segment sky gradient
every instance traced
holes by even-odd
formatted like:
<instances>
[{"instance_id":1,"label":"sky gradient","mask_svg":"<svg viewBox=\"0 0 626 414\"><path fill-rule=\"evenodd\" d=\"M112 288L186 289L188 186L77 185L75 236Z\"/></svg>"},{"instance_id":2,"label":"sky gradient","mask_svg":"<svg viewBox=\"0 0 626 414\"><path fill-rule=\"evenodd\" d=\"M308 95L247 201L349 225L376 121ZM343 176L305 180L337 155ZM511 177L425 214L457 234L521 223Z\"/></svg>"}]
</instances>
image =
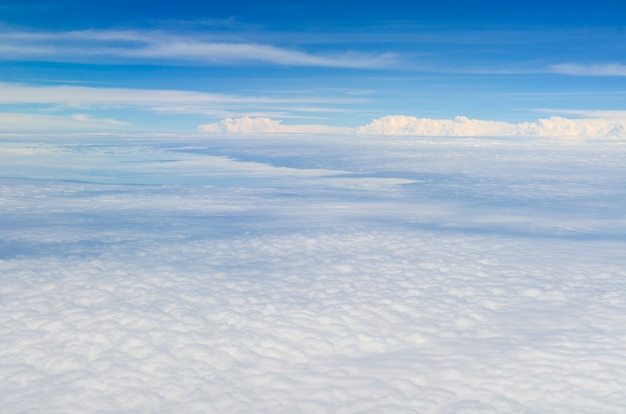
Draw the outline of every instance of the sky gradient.
<instances>
[{"instance_id":1,"label":"sky gradient","mask_svg":"<svg viewBox=\"0 0 626 414\"><path fill-rule=\"evenodd\" d=\"M505 5L494 1L400 2L243 2L233 3L188 1L171 4L136 1L85 2L53 1L0 2L0 129L5 132L62 130L208 132L298 132L363 133L373 120L396 115L389 130L369 129L373 133L419 135L458 134L527 134L528 128L518 125L556 118L557 130L531 125L534 135L553 135L567 129L569 135L611 134L621 137L626 111L623 105L626 85L625 30L619 19L626 7L616 2L519 2ZM444 129L455 117L510 123L502 130L463 128ZM424 119L444 123L430 129L416 128L411 125ZM239 125L235 128L223 128L224 120ZM572 120L580 123L574 127L563 124Z\"/></svg>"}]
</instances>

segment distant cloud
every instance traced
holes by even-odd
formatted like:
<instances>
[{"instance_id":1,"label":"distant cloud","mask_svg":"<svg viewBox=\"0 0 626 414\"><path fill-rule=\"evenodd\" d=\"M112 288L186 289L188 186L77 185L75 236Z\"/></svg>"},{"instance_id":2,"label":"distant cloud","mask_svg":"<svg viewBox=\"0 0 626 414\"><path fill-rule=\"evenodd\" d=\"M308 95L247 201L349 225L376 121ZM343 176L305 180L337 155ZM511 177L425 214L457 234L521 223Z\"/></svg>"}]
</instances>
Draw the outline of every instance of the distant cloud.
<instances>
[{"instance_id":1,"label":"distant cloud","mask_svg":"<svg viewBox=\"0 0 626 414\"><path fill-rule=\"evenodd\" d=\"M127 123L122 121L117 120L108 118L104 119L99 118L95 118L90 115L82 114L75 114L71 116L71 118L78 121L86 123L106 124L115 125L127 125Z\"/></svg>"},{"instance_id":2,"label":"distant cloud","mask_svg":"<svg viewBox=\"0 0 626 414\"><path fill-rule=\"evenodd\" d=\"M336 67L361 69L385 67L396 62L397 56L391 53L370 54L339 50L331 53L321 54L239 39L235 40L229 38L196 34L178 34L159 31L85 30L64 32L16 32L4 31L0 37L0 60L22 59L40 61L93 63L94 59L99 62L124 63L131 61L137 63L152 63L156 60L191 63L205 65L227 65L237 63L256 63L291 66Z\"/></svg>"},{"instance_id":3,"label":"distant cloud","mask_svg":"<svg viewBox=\"0 0 626 414\"><path fill-rule=\"evenodd\" d=\"M291 110L302 106L332 104L351 104L362 102L362 98L330 98L324 99L306 96L296 97L285 97L245 96L222 94L217 94L180 90L117 88L104 88L68 85L37 85L0 82L0 105L29 104L46 105L75 108L130 108L157 112L183 114L200 114L215 117L226 117L254 112L255 108L262 107L267 111L276 110ZM317 110L322 111L326 109L318 106Z\"/></svg>"},{"instance_id":4,"label":"distant cloud","mask_svg":"<svg viewBox=\"0 0 626 414\"><path fill-rule=\"evenodd\" d=\"M128 123L113 119L102 119L83 114L75 114L70 116L26 113L0 113L0 131L31 131L35 130L39 131L52 130L74 130L119 127L127 125Z\"/></svg>"},{"instance_id":5,"label":"distant cloud","mask_svg":"<svg viewBox=\"0 0 626 414\"><path fill-rule=\"evenodd\" d=\"M571 119L555 116L533 122L512 123L471 119L461 116L450 119L440 119L418 118L410 116L388 116L371 121L371 123L356 129L357 134L395 135L430 136L535 136L558 137L599 138L609 137L614 138L626 138L626 119L598 119L594 118L576 119Z\"/></svg>"},{"instance_id":6,"label":"distant cloud","mask_svg":"<svg viewBox=\"0 0 626 414\"><path fill-rule=\"evenodd\" d=\"M511 135L514 131L514 126L504 122L476 120L462 116L458 116L453 119L445 119L441 120L426 118L418 118L411 116L396 115L398 116L387 116L373 120L370 124L357 128L356 133L361 134L390 135L413 135L436 136L462 136L485 135Z\"/></svg>"},{"instance_id":7,"label":"distant cloud","mask_svg":"<svg viewBox=\"0 0 626 414\"><path fill-rule=\"evenodd\" d=\"M199 125L198 129L203 132L228 134L269 133L302 133L413 136L526 136L549 137L591 138L626 138L626 119L609 119L595 118L571 119L555 116L531 122L511 123L496 121L472 119L460 115L452 119L441 119L419 118L411 116L396 115L379 118L366 125L355 129L320 125L282 125L281 121L263 117L228 118L216 123Z\"/></svg>"},{"instance_id":8,"label":"distant cloud","mask_svg":"<svg viewBox=\"0 0 626 414\"><path fill-rule=\"evenodd\" d=\"M263 117L254 118L248 117L234 119L228 118L216 123L199 125L198 129L203 132L216 133L240 134L253 133L301 133L324 134L346 134L354 131L350 128L308 124L304 125L282 125L281 121Z\"/></svg>"},{"instance_id":9,"label":"distant cloud","mask_svg":"<svg viewBox=\"0 0 626 414\"><path fill-rule=\"evenodd\" d=\"M555 73L578 76L626 76L626 65L618 64L596 64L586 65L566 63L567 64L562 64L554 65L551 67Z\"/></svg>"},{"instance_id":10,"label":"distant cloud","mask_svg":"<svg viewBox=\"0 0 626 414\"><path fill-rule=\"evenodd\" d=\"M371 123L356 129L357 134L391 135L434 136L535 136L558 137L599 138L609 137L616 138L626 138L626 119L599 119L595 118L571 119L555 116L533 122L524 122L516 124L504 122L471 119L461 116L450 119L440 119L418 118L410 116L388 116L371 121Z\"/></svg>"},{"instance_id":11,"label":"distant cloud","mask_svg":"<svg viewBox=\"0 0 626 414\"><path fill-rule=\"evenodd\" d=\"M579 118L603 118L609 120L626 120L626 110L574 110L570 109L548 108L539 108L534 111L543 113L565 115L573 115Z\"/></svg>"}]
</instances>

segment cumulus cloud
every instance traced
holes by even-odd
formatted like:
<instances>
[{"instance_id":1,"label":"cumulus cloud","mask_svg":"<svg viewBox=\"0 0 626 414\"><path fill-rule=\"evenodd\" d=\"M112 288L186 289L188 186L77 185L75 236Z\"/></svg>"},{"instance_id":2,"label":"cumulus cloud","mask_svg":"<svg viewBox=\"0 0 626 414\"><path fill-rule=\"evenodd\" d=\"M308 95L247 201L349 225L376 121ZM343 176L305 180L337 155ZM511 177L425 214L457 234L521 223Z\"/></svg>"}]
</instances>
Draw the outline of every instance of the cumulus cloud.
<instances>
[{"instance_id":1,"label":"cumulus cloud","mask_svg":"<svg viewBox=\"0 0 626 414\"><path fill-rule=\"evenodd\" d=\"M504 122L472 119L461 116L450 119L434 119L400 115L379 118L364 126L357 128L355 133L362 134L422 136L534 136L557 137L594 138L626 138L626 119L601 119L595 118L571 119L555 116L531 122L524 122L516 124Z\"/></svg>"},{"instance_id":2,"label":"cumulus cloud","mask_svg":"<svg viewBox=\"0 0 626 414\"><path fill-rule=\"evenodd\" d=\"M517 124L516 129L516 135L565 137L586 138L626 138L625 128L626 121L622 120L597 119L593 118L583 119L569 119L555 116L545 119L541 119L535 122L526 122Z\"/></svg>"},{"instance_id":3,"label":"cumulus cloud","mask_svg":"<svg viewBox=\"0 0 626 414\"><path fill-rule=\"evenodd\" d=\"M215 123L199 125L198 129L203 132L231 134L268 133L303 133L414 136L447 136L451 137L476 136L524 136L578 138L626 138L626 118L593 118L571 119L555 116L531 122L511 123L496 121L473 119L461 116L450 119L417 118L412 116L397 115L379 118L366 125L354 129L319 125L283 125L280 120L263 117L228 118ZM613 115L620 115L618 110Z\"/></svg>"},{"instance_id":4,"label":"cumulus cloud","mask_svg":"<svg viewBox=\"0 0 626 414\"><path fill-rule=\"evenodd\" d=\"M344 134L352 132L351 128L338 127L308 124L304 125L283 125L280 120L274 120L270 118L262 117L245 117L241 118L228 118L212 124L202 124L198 127L200 131L212 133L242 134L255 133L296 133L337 134Z\"/></svg>"},{"instance_id":5,"label":"cumulus cloud","mask_svg":"<svg viewBox=\"0 0 626 414\"><path fill-rule=\"evenodd\" d=\"M409 116L397 115L399 116L387 116L373 120L370 124L357 128L356 132L360 134L391 135L443 136L464 136L487 135L509 135L513 133L513 129L512 125L504 122L475 120L462 116L458 116L453 119L440 119L420 118Z\"/></svg>"}]
</instances>

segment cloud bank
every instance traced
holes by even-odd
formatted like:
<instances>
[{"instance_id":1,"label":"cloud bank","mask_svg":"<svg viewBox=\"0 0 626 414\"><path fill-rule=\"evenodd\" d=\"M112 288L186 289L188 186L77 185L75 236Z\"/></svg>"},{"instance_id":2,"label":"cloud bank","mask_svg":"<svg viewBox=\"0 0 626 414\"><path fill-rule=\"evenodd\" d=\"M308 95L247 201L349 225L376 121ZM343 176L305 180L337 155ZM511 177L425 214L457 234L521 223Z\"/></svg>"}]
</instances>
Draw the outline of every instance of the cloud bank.
<instances>
[{"instance_id":1,"label":"cloud bank","mask_svg":"<svg viewBox=\"0 0 626 414\"><path fill-rule=\"evenodd\" d=\"M199 125L199 130L204 132L215 133L237 134L240 133L244 134L253 133L304 133L327 134L344 134L353 132L351 128L309 124L310 125L282 125L281 121L263 117L245 117L236 119L228 118L216 123Z\"/></svg>"},{"instance_id":2,"label":"cloud bank","mask_svg":"<svg viewBox=\"0 0 626 414\"><path fill-rule=\"evenodd\" d=\"M513 123L472 119L463 116L459 116L452 119L441 119L419 118L408 116L387 116L373 120L371 123L356 129L356 134L428 136L531 136L554 137L591 138L626 138L626 119L599 119L595 118L571 119L555 116L531 122Z\"/></svg>"},{"instance_id":3,"label":"cloud bank","mask_svg":"<svg viewBox=\"0 0 626 414\"><path fill-rule=\"evenodd\" d=\"M365 125L354 128L314 124L283 125L281 120L267 117L274 116L296 118L303 112L310 113L312 106L318 112L334 112L339 107L353 106L364 103L364 98L337 97L323 98L312 96L244 96L232 94L216 94L183 90L121 88L109 88L69 85L38 85L0 82L0 105L20 105L22 110L0 113L0 128L5 129L23 128L27 130L53 128L94 126L100 128L125 126L124 122L102 114L85 115L83 111L118 109L124 109L177 114L196 114L223 119L219 122L197 125L200 131L210 133L238 134L255 133L297 133L419 136L530 136L588 138L626 138L626 111L612 110L605 111L597 110L539 109L539 112L563 115L572 117L551 116L530 122L512 123L493 120L474 119L463 116L447 119L436 119L402 115L391 115L378 118ZM26 113L23 108L32 109L32 105L47 105L47 109L62 109L80 112L62 115L45 113ZM264 115L254 117L249 114Z\"/></svg>"},{"instance_id":4,"label":"cloud bank","mask_svg":"<svg viewBox=\"0 0 626 414\"><path fill-rule=\"evenodd\" d=\"M247 117L234 119L228 118L216 123L199 125L199 130L203 132L233 134L264 133L323 133L369 135L410 136L438 136L457 137L480 136L519 136L581 138L626 138L626 120L617 118L594 118L572 119L554 116L532 122L512 123L498 121L471 119L464 116L458 116L452 119L436 119L399 115L393 115L374 119L371 123L354 129L319 125L282 125L280 121L267 118L255 118Z\"/></svg>"},{"instance_id":5,"label":"cloud bank","mask_svg":"<svg viewBox=\"0 0 626 414\"><path fill-rule=\"evenodd\" d=\"M514 130L511 129L512 125L504 122L476 120L462 116L458 116L453 119L442 119L442 120L409 116L398 115L396 116L387 116L373 120L371 123L356 129L357 134L392 135L442 136L463 136L486 135L511 135Z\"/></svg>"},{"instance_id":6,"label":"cloud bank","mask_svg":"<svg viewBox=\"0 0 626 414\"><path fill-rule=\"evenodd\" d=\"M571 119L555 116L531 122L513 123L472 119L463 116L459 116L452 119L441 119L419 118L408 116L387 116L373 120L370 124L355 129L357 134L423 136L532 136L555 137L594 138L626 138L624 120L587 118L583 119Z\"/></svg>"}]
</instances>

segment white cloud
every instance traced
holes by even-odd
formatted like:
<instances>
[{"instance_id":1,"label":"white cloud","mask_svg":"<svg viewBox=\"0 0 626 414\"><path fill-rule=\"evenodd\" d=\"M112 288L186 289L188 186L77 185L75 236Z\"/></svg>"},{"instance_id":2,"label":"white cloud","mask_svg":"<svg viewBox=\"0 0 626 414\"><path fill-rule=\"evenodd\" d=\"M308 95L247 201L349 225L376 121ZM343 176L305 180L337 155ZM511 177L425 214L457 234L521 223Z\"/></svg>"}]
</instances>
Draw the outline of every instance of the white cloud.
<instances>
[{"instance_id":1,"label":"white cloud","mask_svg":"<svg viewBox=\"0 0 626 414\"><path fill-rule=\"evenodd\" d=\"M203 132L232 134L265 133L303 133L416 136L523 136L586 138L626 138L626 119L612 118L594 118L572 119L555 116L531 122L511 123L496 121L472 119L459 115L453 119L442 119L420 118L409 116L397 115L379 118L366 125L355 129L320 125L283 125L280 120L262 117L227 118L216 123L199 125L198 129Z\"/></svg>"},{"instance_id":2,"label":"white cloud","mask_svg":"<svg viewBox=\"0 0 626 414\"><path fill-rule=\"evenodd\" d=\"M445 413L480 412L622 412L625 405L626 311L623 161L626 149L619 144L537 146L526 141L460 140L423 140L407 145L407 139L303 140L295 146L283 140L243 140L241 145L224 145L206 140L115 140L95 137L45 140L36 136L27 141L1 142L0 213L0 395L3 412L89 413L110 412L271 412L393 412ZM374 179L398 180L395 188L370 189ZM308 170L305 165L349 173L338 177ZM324 184L336 179L350 190L330 189ZM404 177L423 177L416 185L402 185ZM362 191L343 179L364 180Z\"/></svg>"},{"instance_id":3,"label":"white cloud","mask_svg":"<svg viewBox=\"0 0 626 414\"><path fill-rule=\"evenodd\" d=\"M573 115L579 118L603 118L609 120L626 120L626 110L589 110L585 109L579 110L566 109L554 108L538 108L533 111L544 113L566 115Z\"/></svg>"},{"instance_id":4,"label":"white cloud","mask_svg":"<svg viewBox=\"0 0 626 414\"><path fill-rule=\"evenodd\" d=\"M245 43L211 43L195 41L176 40L173 41L150 45L142 49L124 52L125 56L134 57L159 58L182 60L189 60L206 63L219 64L238 62L255 61L265 63L293 66L342 67L351 68L376 68L393 63L395 57L389 53L375 56L349 52L340 53L334 56L322 55L315 55L303 52L285 49L269 45Z\"/></svg>"},{"instance_id":5,"label":"white cloud","mask_svg":"<svg viewBox=\"0 0 626 414\"><path fill-rule=\"evenodd\" d=\"M280 121L264 116L252 117L261 106L267 115L274 113L280 118L296 117L286 111L294 110L303 111L317 110L339 111L336 106L364 102L359 98L273 97L228 95L179 90L138 89L126 88L105 88L69 85L34 85L0 82L0 104L11 105L48 105L52 107L90 109L125 108L179 114L198 114L225 119L215 123L198 125L198 129L205 132L238 133L303 133L429 136L555 136L587 138L626 138L626 111L571 110L561 109L541 109L537 111L578 116L574 119L555 116L531 122L524 122L516 124L492 120L471 119L464 116L458 116L452 119L436 119L399 115L393 115L382 117L356 129L316 124L284 125ZM101 127L124 125L123 121L79 113L63 116L16 113L4 113L1 119L3 128L22 125L32 129L44 129L48 125L53 128L72 127L81 124ZM329 108L324 108L322 104L328 104ZM236 118L239 114L248 116Z\"/></svg>"},{"instance_id":6,"label":"white cloud","mask_svg":"<svg viewBox=\"0 0 626 414\"><path fill-rule=\"evenodd\" d=\"M626 132L625 130L626 122L617 120L599 119L592 118L584 119L570 119L554 116L547 119L541 119L535 122L525 122L516 125L516 135L567 137L586 138L626 138Z\"/></svg>"},{"instance_id":7,"label":"white cloud","mask_svg":"<svg viewBox=\"0 0 626 414\"><path fill-rule=\"evenodd\" d=\"M626 65L613 63L614 64L593 64L587 65L568 63L550 66L555 73L578 76L626 76Z\"/></svg>"},{"instance_id":8,"label":"white cloud","mask_svg":"<svg viewBox=\"0 0 626 414\"><path fill-rule=\"evenodd\" d=\"M0 104L25 104L30 103L75 106L103 105L126 106L136 106L151 107L159 105L192 105L215 104L244 103L266 103L287 102L291 100L274 99L259 97L241 97L233 95L210 94L190 91L122 88L105 88L65 85L30 85L0 82ZM302 102L306 100L293 99L292 102Z\"/></svg>"},{"instance_id":9,"label":"white cloud","mask_svg":"<svg viewBox=\"0 0 626 414\"><path fill-rule=\"evenodd\" d=\"M238 134L259 133L293 133L322 134L346 134L354 131L350 128L308 124L306 125L282 125L280 120L274 120L270 118L262 117L244 117L235 119L229 118L223 120L216 123L199 125L198 129L203 132L216 133Z\"/></svg>"},{"instance_id":10,"label":"white cloud","mask_svg":"<svg viewBox=\"0 0 626 414\"><path fill-rule=\"evenodd\" d=\"M399 116L387 116L373 120L370 124L357 128L356 132L360 134L389 135L443 136L465 136L488 135L509 135L513 133L513 125L504 122L475 120L462 116L458 116L453 119L441 119L419 118L411 116Z\"/></svg>"},{"instance_id":11,"label":"white cloud","mask_svg":"<svg viewBox=\"0 0 626 414\"><path fill-rule=\"evenodd\" d=\"M105 124L116 125L120 126L123 125L127 125L128 123L121 121L109 118L101 119L103 118L96 118L90 115L84 114L75 114L70 117L73 119L84 123L99 124Z\"/></svg>"},{"instance_id":12,"label":"white cloud","mask_svg":"<svg viewBox=\"0 0 626 414\"><path fill-rule=\"evenodd\" d=\"M258 63L293 66L338 67L363 69L385 67L397 62L397 56L391 53L370 54L347 51L336 51L335 53L317 54L243 40L225 40L216 36L188 35L181 35L159 31L84 30L80 31L42 33L38 32L14 32L5 31L0 38L0 60L21 59L69 62L78 61L88 63L98 60L112 63L135 62L154 62L154 60L165 60L177 62L192 62L197 64L220 65L238 63Z\"/></svg>"},{"instance_id":13,"label":"white cloud","mask_svg":"<svg viewBox=\"0 0 626 414\"><path fill-rule=\"evenodd\" d=\"M30 131L35 130L39 131L54 130L68 130L83 129L120 127L128 124L128 123L113 119L103 119L95 118L89 115L81 114L76 114L69 116L40 114L26 113L0 113L0 130L5 131Z\"/></svg>"},{"instance_id":14,"label":"white cloud","mask_svg":"<svg viewBox=\"0 0 626 414\"><path fill-rule=\"evenodd\" d=\"M308 96L292 97L241 96L237 95L217 94L180 90L139 89L125 88L108 88L68 85L38 85L0 82L0 104L30 104L80 108L128 108L163 113L186 114L200 114L213 117L227 117L252 113L261 106L266 111L281 111L297 109L302 106L316 105L320 111L327 109L331 111L335 110L334 106L363 102L362 98L321 98ZM330 108L323 108L326 103Z\"/></svg>"},{"instance_id":15,"label":"white cloud","mask_svg":"<svg viewBox=\"0 0 626 414\"><path fill-rule=\"evenodd\" d=\"M388 116L373 120L371 123L356 129L357 134L424 136L535 136L558 137L595 138L626 138L626 120L589 118L583 119L569 119L556 116L531 122L524 122L516 124L504 122L471 119L460 116L453 119L440 119L420 118L399 115L397 116Z\"/></svg>"}]
</instances>

